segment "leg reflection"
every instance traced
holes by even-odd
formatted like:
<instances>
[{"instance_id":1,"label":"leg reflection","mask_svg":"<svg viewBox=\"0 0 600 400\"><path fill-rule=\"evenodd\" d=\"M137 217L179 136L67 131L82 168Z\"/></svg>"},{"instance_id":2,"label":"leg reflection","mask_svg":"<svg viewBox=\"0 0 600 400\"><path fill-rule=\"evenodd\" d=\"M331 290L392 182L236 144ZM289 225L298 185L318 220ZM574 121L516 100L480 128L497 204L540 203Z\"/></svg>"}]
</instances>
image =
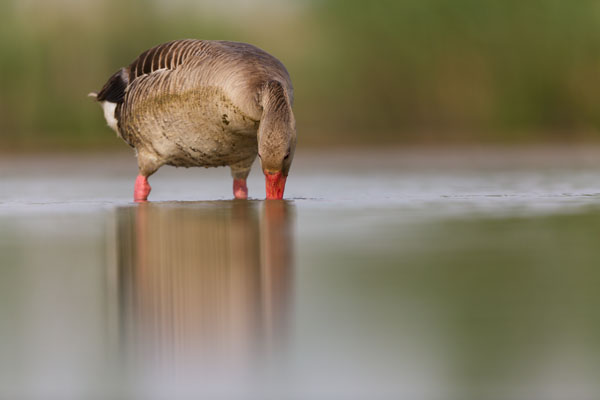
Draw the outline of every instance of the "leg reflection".
<instances>
[{"instance_id":1,"label":"leg reflection","mask_svg":"<svg viewBox=\"0 0 600 400\"><path fill-rule=\"evenodd\" d=\"M115 291L119 297L118 316L120 347L130 366L140 369L181 371L248 369L260 359L271 358L271 353L283 350L291 310L293 205L283 201L258 203L233 201L208 203L142 203L132 207L124 207L117 210Z\"/></svg>"}]
</instances>

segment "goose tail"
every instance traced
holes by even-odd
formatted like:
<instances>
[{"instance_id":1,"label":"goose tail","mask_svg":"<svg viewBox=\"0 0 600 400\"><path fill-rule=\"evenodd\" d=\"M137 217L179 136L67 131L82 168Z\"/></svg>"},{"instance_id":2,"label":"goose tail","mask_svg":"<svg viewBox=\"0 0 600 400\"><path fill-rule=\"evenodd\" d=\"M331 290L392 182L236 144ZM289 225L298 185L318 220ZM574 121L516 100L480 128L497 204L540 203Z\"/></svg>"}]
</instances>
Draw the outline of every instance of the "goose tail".
<instances>
[{"instance_id":1,"label":"goose tail","mask_svg":"<svg viewBox=\"0 0 600 400\"><path fill-rule=\"evenodd\" d=\"M98 101L107 101L113 103L121 103L124 101L125 93L127 87L129 83L129 79L127 70L124 67L110 77L109 79L103 87L97 94L96 97Z\"/></svg>"}]
</instances>

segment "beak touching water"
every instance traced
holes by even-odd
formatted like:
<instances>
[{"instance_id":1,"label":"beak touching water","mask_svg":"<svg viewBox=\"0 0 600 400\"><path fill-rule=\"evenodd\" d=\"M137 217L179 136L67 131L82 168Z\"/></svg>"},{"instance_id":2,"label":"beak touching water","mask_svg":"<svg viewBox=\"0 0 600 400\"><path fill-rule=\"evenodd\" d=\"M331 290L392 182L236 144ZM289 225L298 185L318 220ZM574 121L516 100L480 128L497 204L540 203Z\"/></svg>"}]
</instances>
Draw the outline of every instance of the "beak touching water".
<instances>
[{"instance_id":1,"label":"beak touching water","mask_svg":"<svg viewBox=\"0 0 600 400\"><path fill-rule=\"evenodd\" d=\"M286 180L287 177L283 175L281 171L273 173L272 172L264 171L266 183L266 199L282 199L284 192Z\"/></svg>"}]
</instances>

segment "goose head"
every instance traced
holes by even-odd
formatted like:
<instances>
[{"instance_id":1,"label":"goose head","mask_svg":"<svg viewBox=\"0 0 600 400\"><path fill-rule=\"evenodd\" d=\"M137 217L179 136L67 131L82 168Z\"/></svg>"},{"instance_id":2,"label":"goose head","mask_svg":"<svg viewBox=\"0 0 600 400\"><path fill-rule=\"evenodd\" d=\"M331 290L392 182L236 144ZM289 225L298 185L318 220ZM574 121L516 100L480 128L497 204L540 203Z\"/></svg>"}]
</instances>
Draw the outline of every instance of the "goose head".
<instances>
[{"instance_id":1,"label":"goose head","mask_svg":"<svg viewBox=\"0 0 600 400\"><path fill-rule=\"evenodd\" d=\"M259 127L258 150L258 155L260 159L262 169L265 176L266 190L266 199L282 199L284 192L287 177L293 160L296 144L296 132L295 123L292 116L292 121L285 121L288 123L277 123L282 121L275 121L276 123L269 123L274 121L261 121L261 126Z\"/></svg>"}]
</instances>

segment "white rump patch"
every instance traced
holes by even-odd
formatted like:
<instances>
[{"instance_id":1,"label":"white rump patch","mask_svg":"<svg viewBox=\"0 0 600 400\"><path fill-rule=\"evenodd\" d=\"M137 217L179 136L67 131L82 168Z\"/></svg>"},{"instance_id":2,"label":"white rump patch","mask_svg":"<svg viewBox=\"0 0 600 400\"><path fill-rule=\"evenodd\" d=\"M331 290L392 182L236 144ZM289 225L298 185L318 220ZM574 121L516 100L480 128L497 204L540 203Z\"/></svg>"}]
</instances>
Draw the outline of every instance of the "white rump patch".
<instances>
[{"instance_id":1,"label":"white rump patch","mask_svg":"<svg viewBox=\"0 0 600 400\"><path fill-rule=\"evenodd\" d=\"M102 103L102 107L104 112L104 116L108 126L114 130L118 133L118 123L116 118L115 117L115 111L117 104L118 103L107 102L109 101L103 101Z\"/></svg>"}]
</instances>

